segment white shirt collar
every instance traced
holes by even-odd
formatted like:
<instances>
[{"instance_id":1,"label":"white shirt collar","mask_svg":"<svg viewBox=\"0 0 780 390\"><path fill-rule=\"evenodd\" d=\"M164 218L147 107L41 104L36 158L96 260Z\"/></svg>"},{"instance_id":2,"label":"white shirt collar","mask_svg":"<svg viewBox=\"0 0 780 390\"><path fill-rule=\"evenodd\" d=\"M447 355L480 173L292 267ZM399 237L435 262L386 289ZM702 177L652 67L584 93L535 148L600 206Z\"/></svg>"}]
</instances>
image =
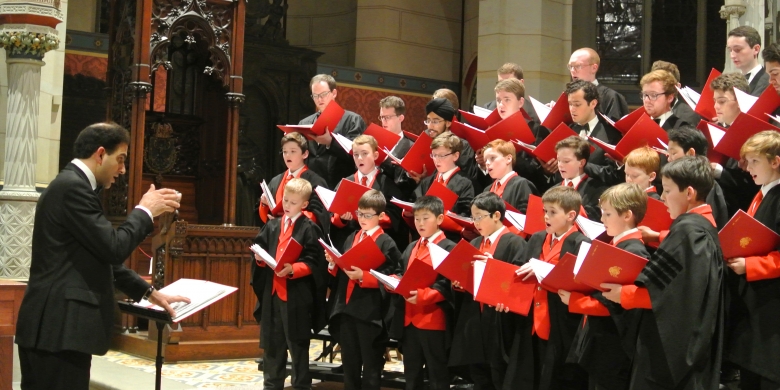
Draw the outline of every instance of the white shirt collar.
<instances>
[{"instance_id":1,"label":"white shirt collar","mask_svg":"<svg viewBox=\"0 0 780 390\"><path fill-rule=\"evenodd\" d=\"M369 183L373 182L373 181L375 177L378 172L378 170L375 166L374 169L366 175L364 175L360 172L358 170L358 178L359 180L365 177L367 178L367 182Z\"/></svg>"},{"instance_id":2,"label":"white shirt collar","mask_svg":"<svg viewBox=\"0 0 780 390\"><path fill-rule=\"evenodd\" d=\"M505 226L501 226L498 230L491 234L488 238L490 241L491 245L495 244L498 237L502 232L505 228Z\"/></svg>"},{"instance_id":3,"label":"white shirt collar","mask_svg":"<svg viewBox=\"0 0 780 390\"><path fill-rule=\"evenodd\" d=\"M637 228L633 228L628 230L627 230L617 235L613 238L612 242L617 242L624 237L628 235L638 231L638 229Z\"/></svg>"},{"instance_id":4,"label":"white shirt collar","mask_svg":"<svg viewBox=\"0 0 780 390\"><path fill-rule=\"evenodd\" d=\"M574 188L577 188L580 183L583 179L584 174L582 174L570 180L568 179L564 179L564 185L567 187L569 182L572 182Z\"/></svg>"},{"instance_id":5,"label":"white shirt collar","mask_svg":"<svg viewBox=\"0 0 780 390\"><path fill-rule=\"evenodd\" d=\"M442 174L443 179L445 182L453 175L455 171L458 167L456 165L455 167L448 171Z\"/></svg>"},{"instance_id":6,"label":"white shirt collar","mask_svg":"<svg viewBox=\"0 0 780 390\"><path fill-rule=\"evenodd\" d=\"M371 236L381 227L378 225L365 232L367 236Z\"/></svg>"},{"instance_id":7,"label":"white shirt collar","mask_svg":"<svg viewBox=\"0 0 780 390\"><path fill-rule=\"evenodd\" d=\"M591 82L595 85L598 86L599 84L598 80L596 79L595 79Z\"/></svg>"},{"instance_id":8,"label":"white shirt collar","mask_svg":"<svg viewBox=\"0 0 780 390\"><path fill-rule=\"evenodd\" d=\"M706 203L704 203L700 205L692 208L687 211L689 213L693 211L695 209L707 206L709 205Z\"/></svg>"},{"instance_id":9,"label":"white shirt collar","mask_svg":"<svg viewBox=\"0 0 780 390\"><path fill-rule=\"evenodd\" d=\"M663 114L653 119L659 119L659 126L663 126L663 125L668 118L673 115L673 113L670 108L670 110Z\"/></svg>"},{"instance_id":10,"label":"white shirt collar","mask_svg":"<svg viewBox=\"0 0 780 390\"><path fill-rule=\"evenodd\" d=\"M294 176L292 177L297 177L298 175L305 166L305 164L301 166L301 167L294 171L292 171L288 169L288 174L290 174Z\"/></svg>"},{"instance_id":11,"label":"white shirt collar","mask_svg":"<svg viewBox=\"0 0 780 390\"><path fill-rule=\"evenodd\" d=\"M78 159L73 159L71 162L84 172L88 179L90 183L93 192L97 187L96 179L94 173L89 169L85 163Z\"/></svg>"},{"instance_id":12,"label":"white shirt collar","mask_svg":"<svg viewBox=\"0 0 780 390\"><path fill-rule=\"evenodd\" d=\"M499 182L502 186L505 185L506 181L508 181L510 177L514 176L515 172L514 170L513 170L509 172L500 179L499 178Z\"/></svg>"},{"instance_id":13,"label":"white shirt collar","mask_svg":"<svg viewBox=\"0 0 780 390\"><path fill-rule=\"evenodd\" d=\"M552 234L552 239L555 240L560 240L573 229L576 229L576 225L572 225L567 231L560 235Z\"/></svg>"},{"instance_id":14,"label":"white shirt collar","mask_svg":"<svg viewBox=\"0 0 780 390\"><path fill-rule=\"evenodd\" d=\"M588 137L590 136L597 125L599 123L598 114L596 114L593 119L592 119L587 123L588 127L587 135Z\"/></svg>"},{"instance_id":15,"label":"white shirt collar","mask_svg":"<svg viewBox=\"0 0 780 390\"><path fill-rule=\"evenodd\" d=\"M427 238L428 242L431 243L436 240L436 238L443 232L440 230L436 230L438 231L428 237Z\"/></svg>"},{"instance_id":16,"label":"white shirt collar","mask_svg":"<svg viewBox=\"0 0 780 390\"><path fill-rule=\"evenodd\" d=\"M295 215L295 216L288 218L291 220L291 224L295 225L294 224L298 218L302 215L302 212L300 212Z\"/></svg>"},{"instance_id":17,"label":"white shirt collar","mask_svg":"<svg viewBox=\"0 0 780 390\"><path fill-rule=\"evenodd\" d=\"M773 188L777 185L780 184L780 179L773 181L764 185L762 185L761 190L764 196Z\"/></svg>"},{"instance_id":18,"label":"white shirt collar","mask_svg":"<svg viewBox=\"0 0 780 390\"><path fill-rule=\"evenodd\" d=\"M762 66L763 65L759 64L757 66L752 69L748 72L749 76L748 81L747 79L748 84L752 81L760 70L761 70Z\"/></svg>"}]
</instances>

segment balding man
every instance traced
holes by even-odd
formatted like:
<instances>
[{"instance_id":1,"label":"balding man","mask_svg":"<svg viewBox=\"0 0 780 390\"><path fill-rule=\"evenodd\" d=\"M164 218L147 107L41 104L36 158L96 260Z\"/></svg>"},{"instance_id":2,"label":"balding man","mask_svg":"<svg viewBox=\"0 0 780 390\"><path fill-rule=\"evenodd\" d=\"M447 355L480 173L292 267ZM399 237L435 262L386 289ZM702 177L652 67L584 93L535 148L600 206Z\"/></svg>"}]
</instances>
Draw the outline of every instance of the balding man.
<instances>
[{"instance_id":1,"label":"balding man","mask_svg":"<svg viewBox=\"0 0 780 390\"><path fill-rule=\"evenodd\" d=\"M622 95L610 88L604 85L599 83L596 77L600 64L600 58L597 52L590 48L581 48L572 53L568 66L572 80L582 80L591 82L596 85L599 93L599 104L601 113L609 117L613 120L617 120L629 113L628 106L625 99Z\"/></svg>"}]
</instances>

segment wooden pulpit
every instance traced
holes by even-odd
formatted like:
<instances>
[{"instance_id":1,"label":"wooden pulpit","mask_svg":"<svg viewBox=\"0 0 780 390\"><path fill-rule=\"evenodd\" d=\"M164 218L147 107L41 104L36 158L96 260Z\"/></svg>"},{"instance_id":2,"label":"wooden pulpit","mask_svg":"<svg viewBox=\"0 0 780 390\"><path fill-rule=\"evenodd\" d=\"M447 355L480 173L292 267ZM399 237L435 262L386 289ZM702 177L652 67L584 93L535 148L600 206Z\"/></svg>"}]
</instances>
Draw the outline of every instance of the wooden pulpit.
<instances>
[{"instance_id":1,"label":"wooden pulpit","mask_svg":"<svg viewBox=\"0 0 780 390\"><path fill-rule=\"evenodd\" d=\"M12 383L14 344L15 328L17 320L17 316L25 290L26 284L14 281L0 280L0 390L12 390Z\"/></svg>"}]
</instances>

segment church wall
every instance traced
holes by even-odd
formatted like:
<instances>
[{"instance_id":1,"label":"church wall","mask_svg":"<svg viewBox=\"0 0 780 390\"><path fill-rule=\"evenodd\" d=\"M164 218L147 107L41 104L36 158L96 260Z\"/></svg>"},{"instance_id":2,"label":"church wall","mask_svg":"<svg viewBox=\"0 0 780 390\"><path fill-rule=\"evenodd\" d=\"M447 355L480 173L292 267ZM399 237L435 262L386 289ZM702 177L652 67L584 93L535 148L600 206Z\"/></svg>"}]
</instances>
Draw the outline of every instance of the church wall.
<instances>
[{"instance_id":1,"label":"church wall","mask_svg":"<svg viewBox=\"0 0 780 390\"><path fill-rule=\"evenodd\" d=\"M291 45L324 52L318 61L341 66L355 66L355 50L357 7L357 0L300 0L289 3L287 18L287 39Z\"/></svg>"}]
</instances>

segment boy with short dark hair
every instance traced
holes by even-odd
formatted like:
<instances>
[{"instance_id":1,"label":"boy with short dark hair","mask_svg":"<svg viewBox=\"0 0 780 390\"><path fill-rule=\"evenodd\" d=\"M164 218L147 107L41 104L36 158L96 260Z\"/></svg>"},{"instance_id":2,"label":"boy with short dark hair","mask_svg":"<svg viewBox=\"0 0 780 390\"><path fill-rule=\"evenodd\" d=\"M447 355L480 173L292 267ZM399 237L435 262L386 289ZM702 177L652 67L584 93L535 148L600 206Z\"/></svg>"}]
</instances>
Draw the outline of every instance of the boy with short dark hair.
<instances>
[{"instance_id":1,"label":"boy with short dark hair","mask_svg":"<svg viewBox=\"0 0 780 390\"><path fill-rule=\"evenodd\" d=\"M329 262L328 271L333 277L331 281L331 294L328 299L329 317L329 330L341 347L345 389L379 389L384 357L385 345L388 339L382 308L386 307L380 294L378 280L366 270L354 267L350 270L339 268L326 252L325 258ZM393 240L380 228L380 219L385 211L386 201L382 193L376 190L369 190L360 197L356 215L360 230L351 234L345 241L342 254L364 239L370 239L374 241L385 256L385 262L375 270L388 275L397 272L401 255Z\"/></svg>"},{"instance_id":2,"label":"boy with short dark hair","mask_svg":"<svg viewBox=\"0 0 780 390\"><path fill-rule=\"evenodd\" d=\"M433 390L449 389L450 376L447 365L449 339L452 335L448 319L452 314L452 292L449 280L440 275L432 285L412 292L412 297L404 300L401 296L394 297L395 303L390 328L390 337L398 340L403 351L404 377L407 389L411 390L424 388L424 374L423 367L427 368L428 387ZM445 217L442 200L432 196L421 196L413 203L414 222L420 239L409 244L401 256L401 274L418 260L432 265L428 245L433 244L449 251L455 246L454 242L447 239L439 227Z\"/></svg>"},{"instance_id":3,"label":"boy with short dark hair","mask_svg":"<svg viewBox=\"0 0 780 390\"><path fill-rule=\"evenodd\" d=\"M555 147L557 155L558 169L560 175L563 180L557 186L566 186L574 188L581 195L581 202L588 218L594 221L598 221L601 215L601 211L598 207L598 200L603 191L606 189L606 185L600 180L596 178L590 177L585 173L585 167L588 161L590 154L590 144L585 140L578 136L570 136L558 142Z\"/></svg>"},{"instance_id":4,"label":"boy with short dark hair","mask_svg":"<svg viewBox=\"0 0 780 390\"><path fill-rule=\"evenodd\" d=\"M574 364L565 362L575 334L582 321L582 315L569 313L567 306L563 304L558 294L549 292L537 285L526 326L518 327L514 338L521 338L511 353L509 360L510 368L508 372L515 372L514 377L506 380L516 388L560 389L567 388L580 388L587 385L587 376L582 368ZM588 238L577 230L575 220L581 207L581 196L574 188L567 186L557 186L546 191L542 198L546 229L535 233L529 238L525 251L517 254L517 263L524 264L517 272L518 276L526 279L536 277L528 261L534 258L550 263L556 264L565 253L572 253L576 255L582 242L590 242ZM534 383L538 383L538 387L533 387Z\"/></svg>"},{"instance_id":5,"label":"boy with short dark hair","mask_svg":"<svg viewBox=\"0 0 780 390\"><path fill-rule=\"evenodd\" d=\"M252 262L252 287L258 299L258 305L254 315L262 325L260 335L260 346L264 351L263 375L265 388L283 389L286 376L287 353L289 349L292 361L292 383L294 388L310 388L312 379L309 370L309 347L311 334L321 331L325 324L325 262L317 240L323 235L317 225L301 213L306 206L312 191L311 184L303 179L295 178L285 183L283 200L284 217L271 219L261 230L254 241L278 261L283 253L277 250L285 247L292 238L303 247L300 257L292 264L288 264L278 273L266 266L259 256L255 255L256 262Z\"/></svg>"},{"instance_id":6,"label":"boy with short dark hair","mask_svg":"<svg viewBox=\"0 0 780 390\"><path fill-rule=\"evenodd\" d=\"M775 250L762 255L743 258L727 259L727 265L737 276L732 286L730 319L732 329L727 334L726 358L740 366L740 389L761 389L780 388L780 375L777 369L780 365L780 344L775 331L780 328L777 314L780 310L780 303L777 292L780 288L779 247ZM752 136L743 145L740 152L741 157L747 161L747 168L757 185L761 186L748 209L748 214L777 233L780 233L780 153L780 133L773 131L763 131Z\"/></svg>"},{"instance_id":7,"label":"boy with short dark hair","mask_svg":"<svg viewBox=\"0 0 780 390\"><path fill-rule=\"evenodd\" d=\"M632 150L624 159L625 182L639 185L646 193L648 197L658 200L661 200L656 188L653 184L657 177L657 175L660 170L660 158L659 153L649 147L645 146Z\"/></svg>"},{"instance_id":8,"label":"boy with short dark hair","mask_svg":"<svg viewBox=\"0 0 780 390\"><path fill-rule=\"evenodd\" d=\"M627 309L642 309L631 375L631 389L652 389L661 387L679 389L715 389L719 386L723 332L724 308L722 284L724 275L723 257L717 231L710 221L702 216L711 207L704 202L713 185L712 169L706 157L683 157L667 164L661 171L664 190L662 197L674 221L669 232L638 277L633 285L602 284L602 288L609 289L603 296Z\"/></svg>"}]
</instances>

